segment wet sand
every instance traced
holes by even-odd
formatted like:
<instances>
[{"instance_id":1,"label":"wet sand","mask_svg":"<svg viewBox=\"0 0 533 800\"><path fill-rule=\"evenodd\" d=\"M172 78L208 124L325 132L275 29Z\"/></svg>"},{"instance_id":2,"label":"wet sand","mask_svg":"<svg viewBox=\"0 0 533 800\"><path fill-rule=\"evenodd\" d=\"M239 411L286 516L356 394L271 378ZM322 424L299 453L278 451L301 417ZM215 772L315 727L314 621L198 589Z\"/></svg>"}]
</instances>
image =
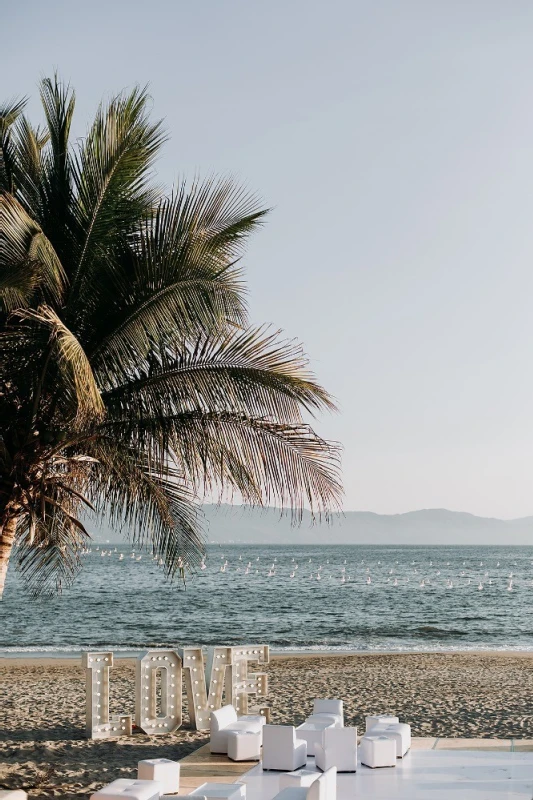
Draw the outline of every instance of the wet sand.
<instances>
[{"instance_id":1,"label":"wet sand","mask_svg":"<svg viewBox=\"0 0 533 800\"><path fill-rule=\"evenodd\" d=\"M533 738L533 653L455 653L451 654L382 654L275 657L265 670L269 673L269 696L266 701L271 707L272 721L300 723L309 712L314 697L342 697L345 702L345 725L357 725L363 732L366 713L393 712L412 725L413 737ZM84 739L85 711L85 676L78 660L42 659L0 660L0 788L25 788L32 797L84 797L117 777L135 777L138 760L153 757L179 759L209 740L207 734L188 729L186 713L184 726L174 734L154 738L138 733L129 738L99 741ZM134 660L118 659L111 675L111 712L134 713Z\"/></svg>"}]
</instances>

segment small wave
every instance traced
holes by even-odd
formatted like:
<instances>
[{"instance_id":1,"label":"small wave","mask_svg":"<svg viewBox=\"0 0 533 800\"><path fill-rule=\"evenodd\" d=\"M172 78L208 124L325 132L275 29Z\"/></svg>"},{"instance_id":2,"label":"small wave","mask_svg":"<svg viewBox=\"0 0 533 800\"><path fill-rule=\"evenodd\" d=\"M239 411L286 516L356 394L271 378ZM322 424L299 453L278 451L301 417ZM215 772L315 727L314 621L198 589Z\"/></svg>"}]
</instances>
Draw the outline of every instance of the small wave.
<instances>
[{"instance_id":1,"label":"small wave","mask_svg":"<svg viewBox=\"0 0 533 800\"><path fill-rule=\"evenodd\" d=\"M466 631L457 629L445 629L429 625L415 627L415 635L419 634L422 638L426 637L431 638L447 638L457 636L464 636L469 634Z\"/></svg>"}]
</instances>

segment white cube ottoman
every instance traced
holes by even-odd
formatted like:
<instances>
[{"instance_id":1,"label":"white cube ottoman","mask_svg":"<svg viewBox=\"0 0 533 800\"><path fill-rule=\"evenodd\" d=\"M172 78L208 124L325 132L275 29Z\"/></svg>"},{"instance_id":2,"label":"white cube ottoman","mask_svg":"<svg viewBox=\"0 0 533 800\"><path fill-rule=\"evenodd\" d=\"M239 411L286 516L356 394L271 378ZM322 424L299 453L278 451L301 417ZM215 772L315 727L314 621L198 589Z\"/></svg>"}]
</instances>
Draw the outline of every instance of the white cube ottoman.
<instances>
[{"instance_id":1,"label":"white cube ottoman","mask_svg":"<svg viewBox=\"0 0 533 800\"><path fill-rule=\"evenodd\" d=\"M384 736L365 735L361 741L359 748L361 764L370 768L391 767L396 767L396 740Z\"/></svg>"},{"instance_id":2,"label":"white cube ottoman","mask_svg":"<svg viewBox=\"0 0 533 800\"><path fill-rule=\"evenodd\" d=\"M227 754L229 758L235 761L254 760L259 760L262 736L261 732L244 731L229 731L227 734Z\"/></svg>"},{"instance_id":3,"label":"white cube ottoman","mask_svg":"<svg viewBox=\"0 0 533 800\"><path fill-rule=\"evenodd\" d=\"M301 787L308 788L313 782L319 778L322 773L317 770L307 769L303 768L292 772L288 772L281 774L279 781L280 790L281 789L292 787Z\"/></svg>"},{"instance_id":4,"label":"white cube ottoman","mask_svg":"<svg viewBox=\"0 0 533 800\"><path fill-rule=\"evenodd\" d=\"M241 783L204 783L190 793L191 798L201 796L208 798L224 798L224 800L245 800L246 796L246 785Z\"/></svg>"},{"instance_id":5,"label":"white cube ottoman","mask_svg":"<svg viewBox=\"0 0 533 800\"><path fill-rule=\"evenodd\" d=\"M403 723L396 723L385 725L381 724L373 727L371 731L371 735L382 735L396 740L397 758L403 758L410 748L411 746L411 730L410 725Z\"/></svg>"},{"instance_id":6,"label":"white cube ottoman","mask_svg":"<svg viewBox=\"0 0 533 800\"><path fill-rule=\"evenodd\" d=\"M398 717L389 715L370 715L365 717L366 725L366 733L369 733L375 725L384 724L389 724L398 723L399 721Z\"/></svg>"},{"instance_id":7,"label":"white cube ottoman","mask_svg":"<svg viewBox=\"0 0 533 800\"><path fill-rule=\"evenodd\" d=\"M190 800L193 796L191 795L186 795L166 794L161 796L160 800ZM194 799L195 800L207 800L206 796L198 795L194 795Z\"/></svg>"},{"instance_id":8,"label":"white cube ottoman","mask_svg":"<svg viewBox=\"0 0 533 800\"><path fill-rule=\"evenodd\" d=\"M0 800L27 800L27 794L24 790L20 789L13 789L11 790L0 790Z\"/></svg>"},{"instance_id":9,"label":"white cube ottoman","mask_svg":"<svg viewBox=\"0 0 533 800\"><path fill-rule=\"evenodd\" d=\"M313 756L315 752L315 745L322 742L323 731L327 728L331 727L335 727L335 723L327 720L323 720L325 721L305 722L296 728L296 735L298 739L306 740L307 744L307 756Z\"/></svg>"},{"instance_id":10,"label":"white cube ottoman","mask_svg":"<svg viewBox=\"0 0 533 800\"><path fill-rule=\"evenodd\" d=\"M161 796L160 800L188 800L194 796L190 795L186 795L166 794ZM195 795L193 800L207 800L206 796L199 795Z\"/></svg>"},{"instance_id":11,"label":"white cube ottoman","mask_svg":"<svg viewBox=\"0 0 533 800\"><path fill-rule=\"evenodd\" d=\"M164 758L156 758L143 760L138 763L138 779L143 780L155 780L160 782L163 788L164 793L172 794L179 792L180 772L180 763Z\"/></svg>"},{"instance_id":12,"label":"white cube ottoman","mask_svg":"<svg viewBox=\"0 0 533 800\"><path fill-rule=\"evenodd\" d=\"M117 800L118 797L121 800L159 800L162 790L162 786L158 781L148 780L117 779L91 795L91 800Z\"/></svg>"}]
</instances>

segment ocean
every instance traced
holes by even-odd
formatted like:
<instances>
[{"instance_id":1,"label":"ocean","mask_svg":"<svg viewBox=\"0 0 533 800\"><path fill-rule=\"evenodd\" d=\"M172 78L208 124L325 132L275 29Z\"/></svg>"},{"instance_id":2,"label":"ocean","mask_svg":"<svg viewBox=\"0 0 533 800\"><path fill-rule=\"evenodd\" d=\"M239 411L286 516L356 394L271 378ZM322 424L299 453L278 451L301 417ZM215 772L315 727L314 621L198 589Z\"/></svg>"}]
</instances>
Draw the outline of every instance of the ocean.
<instances>
[{"instance_id":1,"label":"ocean","mask_svg":"<svg viewBox=\"0 0 533 800\"><path fill-rule=\"evenodd\" d=\"M186 585L166 583L162 570L147 552L138 551L132 559L130 546L100 544L83 556L83 570L73 585L57 597L31 600L12 564L0 610L0 656L29 655L69 656L88 649L105 648L125 654L136 654L145 649L200 644L269 643L274 651L374 651L533 650L533 547L267 546L222 545L209 546L205 569L188 578Z\"/></svg>"}]
</instances>

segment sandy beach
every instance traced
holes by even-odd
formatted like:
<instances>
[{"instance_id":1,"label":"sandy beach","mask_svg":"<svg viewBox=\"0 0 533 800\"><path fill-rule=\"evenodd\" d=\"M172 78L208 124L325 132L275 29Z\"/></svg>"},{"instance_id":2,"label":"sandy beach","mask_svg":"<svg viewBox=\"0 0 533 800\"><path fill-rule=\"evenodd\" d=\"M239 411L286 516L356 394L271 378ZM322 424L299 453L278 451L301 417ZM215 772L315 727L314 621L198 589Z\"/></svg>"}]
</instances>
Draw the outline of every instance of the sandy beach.
<instances>
[{"instance_id":1,"label":"sandy beach","mask_svg":"<svg viewBox=\"0 0 533 800\"><path fill-rule=\"evenodd\" d=\"M412 725L412 735L481 738L533 738L533 653L456 653L452 654L415 654L288 657L275 657L268 666L272 722L300 722L309 712L313 697L338 696L344 699L346 724L364 727L364 714L393 711ZM179 759L208 740L208 735L183 727L174 734L155 738L140 734L118 740L88 741L84 738L85 680L79 661L46 659L0 660L0 788L24 787L32 798L86 796L103 784L119 777L134 777L138 760L155 756ZM112 671L111 711L134 713L134 660L122 659Z\"/></svg>"}]
</instances>

